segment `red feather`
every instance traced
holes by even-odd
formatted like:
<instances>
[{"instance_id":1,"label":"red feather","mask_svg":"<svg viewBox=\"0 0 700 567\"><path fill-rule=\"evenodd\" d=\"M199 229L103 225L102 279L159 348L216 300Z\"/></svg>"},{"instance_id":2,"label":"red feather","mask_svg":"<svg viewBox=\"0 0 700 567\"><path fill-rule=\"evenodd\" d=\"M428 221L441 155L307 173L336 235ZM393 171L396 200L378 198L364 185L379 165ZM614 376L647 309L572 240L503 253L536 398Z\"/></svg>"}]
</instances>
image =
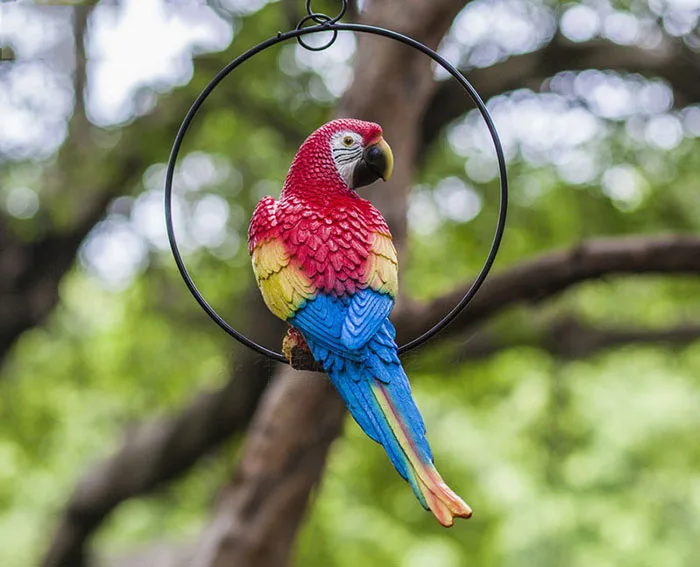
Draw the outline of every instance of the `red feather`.
<instances>
[{"instance_id":1,"label":"red feather","mask_svg":"<svg viewBox=\"0 0 700 567\"><path fill-rule=\"evenodd\" d=\"M312 280L319 291L336 295L351 294L365 286L361 278L374 233L389 234L389 230L382 216L369 201L361 198L345 184L333 161L330 149L330 138L335 132L348 129L361 134L366 145L381 137L382 129L376 124L349 119L330 122L317 130L302 145L292 163L279 202L267 196L258 204L249 228L249 244L251 251L257 243L270 238L281 238L293 259Z\"/></svg>"}]
</instances>

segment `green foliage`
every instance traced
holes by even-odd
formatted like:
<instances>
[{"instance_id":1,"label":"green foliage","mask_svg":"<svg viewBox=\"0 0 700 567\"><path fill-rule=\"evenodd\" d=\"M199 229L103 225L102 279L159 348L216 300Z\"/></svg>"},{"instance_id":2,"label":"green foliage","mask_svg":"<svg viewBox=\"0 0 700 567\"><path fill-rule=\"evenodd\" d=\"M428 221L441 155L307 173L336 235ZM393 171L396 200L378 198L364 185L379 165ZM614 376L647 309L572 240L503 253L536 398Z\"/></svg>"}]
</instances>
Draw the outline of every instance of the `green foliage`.
<instances>
[{"instance_id":1,"label":"green foliage","mask_svg":"<svg viewBox=\"0 0 700 567\"><path fill-rule=\"evenodd\" d=\"M476 511L472 519L446 531L421 509L407 485L397 476L382 450L348 421L344 437L336 443L296 549L296 565L344 567L360 565L520 567L694 565L700 552L700 412L700 350L697 343L677 351L655 346L625 347L578 361L561 361L537 347L512 348L481 361L457 364L456 355L469 337L407 357L408 369L442 476ZM62 283L60 305L47 323L24 334L3 367L0 384L0 566L29 566L39 558L55 519L75 483L88 467L117 449L125 428L181 409L195 391L223 384L232 365L230 340L205 318L185 291L167 253L151 245L146 264L124 289L109 290L80 265ZM261 195L278 191L298 139L328 117L333 102L308 95L321 84L317 74L295 63L292 44L271 50L236 74L235 101L215 101L202 113L181 155L199 151L219 161L225 174L207 186L182 195L191 210L208 195L220 195L230 206L224 243L199 247L186 257L205 296L235 324L244 316L244 293L252 283L245 243L246 222ZM512 202L508 228L497 271L552 248L567 247L591 236L699 230L700 208L697 139L688 139L672 151L627 148L623 130L612 127L609 135L591 143L608 165L631 164L645 174L647 193L632 211L602 193L598 179L574 186L561 180L553 166L512 160ZM700 317L700 284L695 278L619 278L582 285L540 307L511 309L491 325L501 335L529 328L533 321L570 313L600 326L665 327ZM154 539L192 540L207 521L215 492L235 463L237 440L155 495L123 504L98 535L98 552L118 555ZM491 238L497 206L495 181L469 181L483 207L470 223L440 218L439 230L426 234L414 229L402 271L402 291L420 299L431 298L470 278L480 266ZM439 181L450 176L464 177L464 162L443 139L425 160L417 190L432 199ZM254 25L238 20L233 44L223 55L207 55L220 63L280 29L278 5L257 12ZM142 128L143 156L154 168L132 192L156 191L173 132ZM39 221L13 221L13 230L27 238L36 237ZM192 99L211 75L199 72L184 89ZM27 164L12 166L15 176L27 176ZM60 199L54 198L55 218L63 216ZM110 175L109 168L89 175ZM281 61L287 72L274 72Z\"/></svg>"}]
</instances>

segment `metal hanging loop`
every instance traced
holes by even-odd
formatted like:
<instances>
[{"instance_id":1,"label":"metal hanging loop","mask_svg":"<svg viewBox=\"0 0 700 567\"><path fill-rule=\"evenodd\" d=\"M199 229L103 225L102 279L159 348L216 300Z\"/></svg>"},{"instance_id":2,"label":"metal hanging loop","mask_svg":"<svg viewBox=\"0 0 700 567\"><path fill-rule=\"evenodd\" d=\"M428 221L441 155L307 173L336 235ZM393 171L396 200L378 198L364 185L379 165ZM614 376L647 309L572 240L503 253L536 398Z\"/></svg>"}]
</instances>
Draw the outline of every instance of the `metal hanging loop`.
<instances>
[{"instance_id":1,"label":"metal hanging loop","mask_svg":"<svg viewBox=\"0 0 700 567\"><path fill-rule=\"evenodd\" d=\"M330 47L337 40L338 34L338 29L329 30L329 26L338 22L346 13L348 6L347 0L341 0L341 9L335 17L331 17L325 14L314 12L311 5L313 0L306 0L305 7L307 14L299 22L296 27L297 30L302 29L307 22L312 21L321 26L325 27L328 31L332 31L332 36L327 42L317 46L313 46L306 42L302 36L297 36L297 41L301 46L310 51L322 51Z\"/></svg>"},{"instance_id":2,"label":"metal hanging loop","mask_svg":"<svg viewBox=\"0 0 700 567\"><path fill-rule=\"evenodd\" d=\"M348 0L341 0L341 9L335 17L331 18L324 14L320 13L315 13L312 8L312 0L306 0L305 4L305 8L308 16L314 21L319 24L323 24L327 22L332 23L338 22L346 14L348 7ZM297 28L301 26L298 24Z\"/></svg>"},{"instance_id":3,"label":"metal hanging loop","mask_svg":"<svg viewBox=\"0 0 700 567\"><path fill-rule=\"evenodd\" d=\"M302 18L298 24L296 29L298 30L302 29L307 22L312 21L317 22L318 25L313 27L327 28L316 31L327 31L333 34L327 42L317 46L313 46L305 41L301 35L297 37L297 41L301 46L310 51L322 51L334 44L338 36L338 30L336 29L331 30L327 27L334 21L330 17L322 14L309 14Z\"/></svg>"},{"instance_id":4,"label":"metal hanging loop","mask_svg":"<svg viewBox=\"0 0 700 567\"><path fill-rule=\"evenodd\" d=\"M177 267L187 287L203 310L228 334L249 348L274 360L284 363L289 363L282 354L260 345L233 328L211 307L197 288L182 259L174 232L172 210L172 186L177 159L187 130L206 99L222 80L242 64L262 51L280 43L296 38L302 46L312 51L320 51L327 48L335 42L338 32L344 31L376 35L400 42L425 54L449 73L460 85L475 104L487 127L497 155L500 181L498 219L491 246L481 270L460 301L433 327L418 337L399 347L399 353L404 353L426 342L452 322L473 298L485 280L495 260L504 232L507 212L508 192L506 161L500 140L492 119L484 103L474 88L459 70L438 53L418 41L394 31L370 25L343 23L338 22L347 11L347 0L342 0L341 11L334 17L312 12L311 0L306 0L307 15L302 18L295 29L277 35L262 42L237 57L223 68L204 88L189 109L176 135L167 166L165 185L165 216L168 238ZM333 31L332 40L318 47L310 46L302 40L305 35ZM317 25L303 27L311 20Z\"/></svg>"}]
</instances>

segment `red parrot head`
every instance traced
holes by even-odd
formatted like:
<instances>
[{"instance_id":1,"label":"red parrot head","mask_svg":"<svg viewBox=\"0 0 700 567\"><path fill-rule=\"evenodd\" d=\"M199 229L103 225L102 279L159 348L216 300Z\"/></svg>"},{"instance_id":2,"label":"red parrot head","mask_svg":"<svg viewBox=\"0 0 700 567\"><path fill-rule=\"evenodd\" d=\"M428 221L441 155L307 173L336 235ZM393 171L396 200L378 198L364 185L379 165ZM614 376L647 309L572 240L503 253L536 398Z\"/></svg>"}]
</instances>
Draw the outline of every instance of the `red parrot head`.
<instances>
[{"instance_id":1,"label":"red parrot head","mask_svg":"<svg viewBox=\"0 0 700 567\"><path fill-rule=\"evenodd\" d=\"M304 187L307 191L311 186L328 190L339 183L340 188L353 190L371 183L381 178L385 181L390 178L393 168L393 155L391 149L383 137L381 128L378 124L354 119L337 119L325 124L312 133L304 142L297 153L291 165L285 186L289 191L297 187Z\"/></svg>"}]
</instances>

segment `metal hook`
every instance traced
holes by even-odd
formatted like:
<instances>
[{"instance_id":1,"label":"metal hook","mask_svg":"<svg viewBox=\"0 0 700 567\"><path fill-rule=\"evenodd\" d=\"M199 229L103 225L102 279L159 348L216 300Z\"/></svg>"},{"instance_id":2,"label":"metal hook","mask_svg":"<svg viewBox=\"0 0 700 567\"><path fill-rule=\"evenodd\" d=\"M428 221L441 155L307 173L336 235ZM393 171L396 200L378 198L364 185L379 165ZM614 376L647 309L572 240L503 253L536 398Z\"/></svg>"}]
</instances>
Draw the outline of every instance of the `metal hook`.
<instances>
[{"instance_id":1,"label":"metal hook","mask_svg":"<svg viewBox=\"0 0 700 567\"><path fill-rule=\"evenodd\" d=\"M319 24L330 23L336 23L344 16L348 8L348 0L341 0L341 8L338 14L332 18L322 13L315 13L312 8L312 0L306 0L305 5L307 15L297 26L297 30L306 20L307 22L309 18Z\"/></svg>"}]
</instances>

